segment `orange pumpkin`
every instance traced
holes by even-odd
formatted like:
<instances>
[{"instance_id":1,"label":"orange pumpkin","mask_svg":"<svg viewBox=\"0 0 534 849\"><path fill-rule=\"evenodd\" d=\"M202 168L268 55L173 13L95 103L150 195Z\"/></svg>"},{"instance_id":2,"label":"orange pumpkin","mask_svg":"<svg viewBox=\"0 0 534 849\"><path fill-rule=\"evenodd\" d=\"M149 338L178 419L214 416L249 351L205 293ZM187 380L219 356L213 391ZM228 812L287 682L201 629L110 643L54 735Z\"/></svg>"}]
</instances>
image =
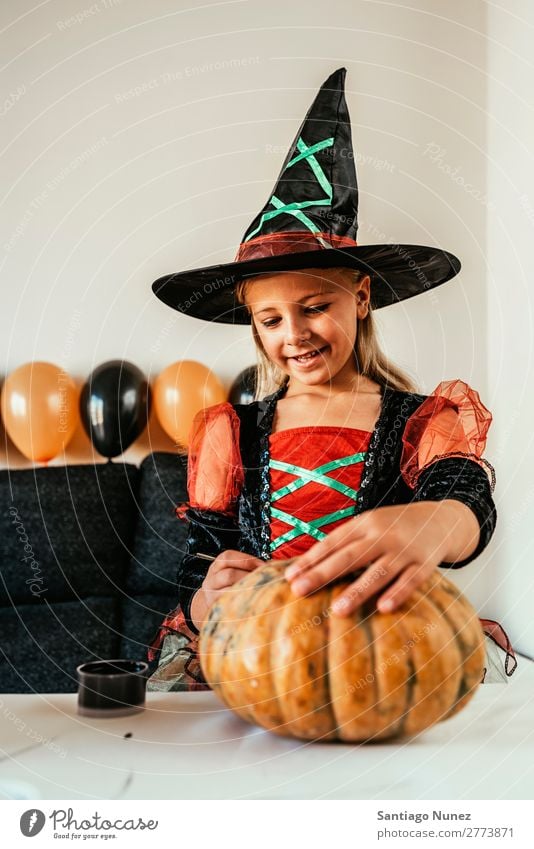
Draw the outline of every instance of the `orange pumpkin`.
<instances>
[{"instance_id":1,"label":"orange pumpkin","mask_svg":"<svg viewBox=\"0 0 534 849\"><path fill-rule=\"evenodd\" d=\"M413 735L455 714L468 703L482 679L485 657L484 635L477 614L455 585L436 570L402 607L390 613L379 613L372 598L351 616L341 618L331 613L331 602L352 582L347 579L331 584L307 597L295 598L282 573L290 561L270 561L236 583L212 606L199 634L199 656L204 677L221 700L242 718L280 735L312 740L365 741Z\"/></svg>"}]
</instances>

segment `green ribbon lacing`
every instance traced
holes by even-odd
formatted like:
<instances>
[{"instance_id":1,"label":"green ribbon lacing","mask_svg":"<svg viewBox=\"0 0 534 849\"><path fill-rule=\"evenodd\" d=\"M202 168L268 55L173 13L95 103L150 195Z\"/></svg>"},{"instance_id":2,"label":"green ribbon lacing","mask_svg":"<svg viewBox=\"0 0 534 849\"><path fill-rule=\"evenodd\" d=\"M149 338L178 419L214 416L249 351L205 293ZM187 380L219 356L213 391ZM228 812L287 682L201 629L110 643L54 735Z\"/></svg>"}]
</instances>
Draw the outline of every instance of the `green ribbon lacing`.
<instances>
[{"instance_id":1,"label":"green ribbon lacing","mask_svg":"<svg viewBox=\"0 0 534 849\"><path fill-rule=\"evenodd\" d=\"M300 153L289 161L284 171L304 159L308 161L318 182L325 193L326 197L313 200L285 204L273 194L270 200L275 209L262 214L258 227L243 240L246 242L255 236L261 229L265 222L283 213L291 214L295 217L313 233L320 232L320 228L300 210L314 205L331 206L333 194L332 187L320 165L317 161L314 154L334 144L334 137L320 141L309 147L305 143L300 136L296 145Z\"/></svg>"},{"instance_id":2,"label":"green ribbon lacing","mask_svg":"<svg viewBox=\"0 0 534 849\"><path fill-rule=\"evenodd\" d=\"M327 476L326 473L334 469L359 463L364 461L367 452L362 452L336 459L311 470L300 466L273 459L269 459L269 467L294 474L297 479L272 493L270 498L271 504L288 494L296 491L311 481L325 485L342 493L357 501L358 491L343 483ZM322 526L355 514L355 504L307 522L289 514L271 505L271 515L293 526L293 530L284 533L270 543L270 550L274 551L284 543L290 541L303 534L307 534L318 540L322 539L328 535L318 529Z\"/></svg>"}]
</instances>

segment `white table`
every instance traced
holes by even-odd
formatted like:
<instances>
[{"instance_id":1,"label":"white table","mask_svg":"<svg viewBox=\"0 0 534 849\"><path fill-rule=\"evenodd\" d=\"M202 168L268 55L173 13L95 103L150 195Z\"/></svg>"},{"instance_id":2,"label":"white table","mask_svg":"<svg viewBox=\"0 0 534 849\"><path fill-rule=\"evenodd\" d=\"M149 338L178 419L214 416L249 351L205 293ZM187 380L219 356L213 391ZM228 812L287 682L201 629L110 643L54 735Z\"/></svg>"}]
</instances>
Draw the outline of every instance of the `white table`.
<instances>
[{"instance_id":1,"label":"white table","mask_svg":"<svg viewBox=\"0 0 534 849\"><path fill-rule=\"evenodd\" d=\"M534 799L534 663L520 657L517 672L505 683L480 685L470 704L458 715L405 742L358 745L309 743L277 736L250 725L225 709L211 692L185 693L148 693L146 710L131 717L97 720L77 715L75 694L0 695L0 785L5 795L22 788L22 797L40 799L317 799Z\"/></svg>"}]
</instances>

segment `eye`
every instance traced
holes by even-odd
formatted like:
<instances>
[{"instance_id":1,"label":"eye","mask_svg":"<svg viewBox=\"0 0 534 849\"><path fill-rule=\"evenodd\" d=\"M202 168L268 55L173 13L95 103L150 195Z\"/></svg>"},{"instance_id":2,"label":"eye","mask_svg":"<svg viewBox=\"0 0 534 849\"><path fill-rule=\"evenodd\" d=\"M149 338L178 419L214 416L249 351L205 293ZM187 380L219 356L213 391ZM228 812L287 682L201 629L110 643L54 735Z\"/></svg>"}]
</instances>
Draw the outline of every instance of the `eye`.
<instances>
[{"instance_id":1,"label":"eye","mask_svg":"<svg viewBox=\"0 0 534 849\"><path fill-rule=\"evenodd\" d=\"M323 304L319 305L315 305L306 309L309 311L314 312L322 312L326 310L329 306L331 304Z\"/></svg>"},{"instance_id":2,"label":"eye","mask_svg":"<svg viewBox=\"0 0 534 849\"><path fill-rule=\"evenodd\" d=\"M305 308L305 312L310 312L313 314L321 313L327 310L330 305L329 303L312 306ZM262 325L267 328L274 327L279 320L280 319L273 319L268 321L262 322Z\"/></svg>"}]
</instances>

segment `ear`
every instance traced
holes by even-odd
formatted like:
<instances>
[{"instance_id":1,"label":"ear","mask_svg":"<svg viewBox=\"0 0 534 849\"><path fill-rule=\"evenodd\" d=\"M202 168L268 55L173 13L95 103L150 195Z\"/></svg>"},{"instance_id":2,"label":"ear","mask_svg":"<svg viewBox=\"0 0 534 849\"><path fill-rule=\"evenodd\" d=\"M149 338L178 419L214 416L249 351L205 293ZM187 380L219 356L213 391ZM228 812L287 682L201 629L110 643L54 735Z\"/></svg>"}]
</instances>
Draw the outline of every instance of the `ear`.
<instances>
[{"instance_id":1,"label":"ear","mask_svg":"<svg viewBox=\"0 0 534 849\"><path fill-rule=\"evenodd\" d=\"M355 292L357 307L357 315L360 320L367 316L369 310L370 296L370 291L371 279L369 275L365 275L356 285Z\"/></svg>"}]
</instances>

